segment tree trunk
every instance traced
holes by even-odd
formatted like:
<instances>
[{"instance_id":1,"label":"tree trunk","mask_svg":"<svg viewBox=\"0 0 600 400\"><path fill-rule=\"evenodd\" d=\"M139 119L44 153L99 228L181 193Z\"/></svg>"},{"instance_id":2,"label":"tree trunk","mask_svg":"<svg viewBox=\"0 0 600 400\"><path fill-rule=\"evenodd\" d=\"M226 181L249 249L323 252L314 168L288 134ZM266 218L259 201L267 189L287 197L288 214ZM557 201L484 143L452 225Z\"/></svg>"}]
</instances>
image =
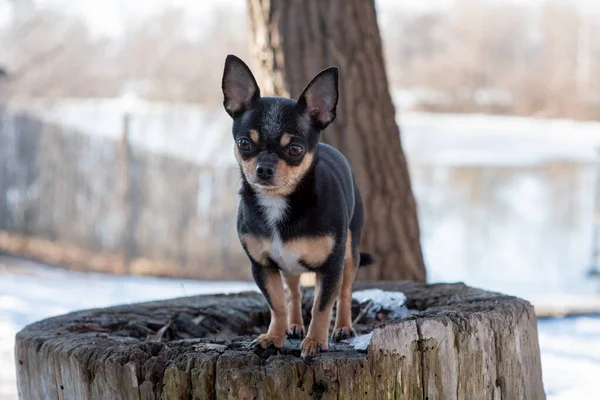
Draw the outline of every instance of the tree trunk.
<instances>
[{"instance_id":1,"label":"tree trunk","mask_svg":"<svg viewBox=\"0 0 600 400\"><path fill-rule=\"evenodd\" d=\"M407 297L408 316L385 320L380 313L364 313L368 303L353 303L353 318L359 319L355 326L368 348L356 348L347 343L335 344L308 363L300 359L299 339L287 340L279 356L271 351L254 351L250 343L252 337L266 330L269 322L269 309L259 293L194 297L76 312L34 323L17 334L15 351L19 394L22 400L161 399L415 399L514 399L533 400L544 399L535 311L529 303L520 299L467 287L462 284L430 285L408 282L381 282L375 285L361 283L356 289L377 287L389 291L402 291ZM312 290L306 290L303 303L303 314L310 316Z\"/></svg>"},{"instance_id":2,"label":"tree trunk","mask_svg":"<svg viewBox=\"0 0 600 400\"><path fill-rule=\"evenodd\" d=\"M336 121L323 133L323 139L343 152L350 161L365 201L366 221L362 244L363 249L374 254L379 263L361 271L362 277L372 280L404 280L425 281L426 275L421 249L415 201L395 119L395 109L389 92L375 7L374 0L247 0L253 57L258 67L256 75L263 94L297 98L304 87L317 72L334 64L341 68L340 97Z\"/></svg>"}]
</instances>

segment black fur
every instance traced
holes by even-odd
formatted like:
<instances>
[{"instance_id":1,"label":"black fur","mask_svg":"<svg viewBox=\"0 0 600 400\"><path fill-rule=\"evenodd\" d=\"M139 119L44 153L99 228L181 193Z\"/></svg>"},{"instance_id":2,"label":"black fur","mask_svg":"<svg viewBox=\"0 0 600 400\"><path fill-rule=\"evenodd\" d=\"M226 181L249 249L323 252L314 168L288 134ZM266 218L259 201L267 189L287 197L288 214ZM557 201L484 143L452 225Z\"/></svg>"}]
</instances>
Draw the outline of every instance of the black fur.
<instances>
[{"instance_id":1,"label":"black fur","mask_svg":"<svg viewBox=\"0 0 600 400\"><path fill-rule=\"evenodd\" d=\"M360 253L360 261L359 266L361 267L365 267L373 264L374 262L375 264L375 259L371 254L367 253Z\"/></svg>"},{"instance_id":2,"label":"black fur","mask_svg":"<svg viewBox=\"0 0 600 400\"><path fill-rule=\"evenodd\" d=\"M224 105L233 119L233 137L236 143L249 143L252 130L260 135L259 145L238 146L241 162L256 161L257 165L263 163L272 167L283 161L289 167L301 166L312 156L312 161L301 179L290 193L281 196L286 206L286 212L280 220L270 223L264 203L266 194L257 183L264 184L268 190L273 182L256 181L251 172L242 173L242 185L237 227L240 237L247 234L262 237L272 237L275 229L283 243L292 239L330 235L334 238L334 249L321 265L309 265L304 261L298 263L308 271L316 272L323 294L319 306L321 310L332 298L342 279L347 236L350 230L352 256L364 267L374 262L372 255L358 251L364 220L363 201L348 161L338 150L326 144L319 143L322 130L335 119L335 113L338 97L338 68L330 68L317 75L304 91L297 101L278 97L260 97L260 91L248 67L235 56L227 56L223 81ZM264 266L252 257L249 251L245 248L252 265L253 278L270 303L270 296L265 285L265 274L282 267L270 257ZM304 151L301 157L289 156L287 148L280 145L282 133L290 135L291 144L301 147Z\"/></svg>"}]
</instances>

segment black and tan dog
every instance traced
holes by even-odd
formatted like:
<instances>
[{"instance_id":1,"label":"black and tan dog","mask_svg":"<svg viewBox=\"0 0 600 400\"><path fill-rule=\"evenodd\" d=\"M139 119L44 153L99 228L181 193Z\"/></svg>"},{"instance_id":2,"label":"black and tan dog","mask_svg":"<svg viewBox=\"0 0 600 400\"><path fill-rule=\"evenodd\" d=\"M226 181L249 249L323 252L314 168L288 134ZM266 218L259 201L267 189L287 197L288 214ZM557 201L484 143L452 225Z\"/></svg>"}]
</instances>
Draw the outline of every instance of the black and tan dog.
<instances>
[{"instance_id":1,"label":"black and tan dog","mask_svg":"<svg viewBox=\"0 0 600 400\"><path fill-rule=\"evenodd\" d=\"M355 335L351 318L351 288L358 267L373 262L369 254L360 253L359 246L363 221L363 206L361 196L346 158L333 147L319 143L321 131L335 119L338 99L338 70L335 66L319 73L305 89L297 101L279 97L261 97L258 85L248 66L241 59L230 55L226 59L222 84L225 109L232 118L235 153L242 175L241 201L238 218L238 232L242 245L250 260L254 279L270 306L271 320L268 332L259 336L255 341L264 348L270 345L281 348L287 335L303 338L304 330L301 309L300 274L311 271L317 276L312 318L306 337L302 342L302 357L312 356L321 350L327 350L331 311L337 298L337 312L333 340L340 340ZM283 280L288 288L286 297Z\"/></svg>"}]
</instances>

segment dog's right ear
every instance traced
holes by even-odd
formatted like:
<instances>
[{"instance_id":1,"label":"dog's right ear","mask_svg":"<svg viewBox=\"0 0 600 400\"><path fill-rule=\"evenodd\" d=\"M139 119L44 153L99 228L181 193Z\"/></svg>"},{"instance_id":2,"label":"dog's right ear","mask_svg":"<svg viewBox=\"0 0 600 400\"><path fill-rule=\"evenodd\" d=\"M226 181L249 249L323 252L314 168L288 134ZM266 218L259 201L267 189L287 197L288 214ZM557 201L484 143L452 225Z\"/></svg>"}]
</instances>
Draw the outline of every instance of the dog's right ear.
<instances>
[{"instance_id":1,"label":"dog's right ear","mask_svg":"<svg viewBox=\"0 0 600 400\"><path fill-rule=\"evenodd\" d=\"M260 97L260 90L252 73L247 65L239 58L233 55L228 55L226 59L222 81L222 89L224 97L223 105L228 114L233 117L237 116L244 112L252 101Z\"/></svg>"}]
</instances>

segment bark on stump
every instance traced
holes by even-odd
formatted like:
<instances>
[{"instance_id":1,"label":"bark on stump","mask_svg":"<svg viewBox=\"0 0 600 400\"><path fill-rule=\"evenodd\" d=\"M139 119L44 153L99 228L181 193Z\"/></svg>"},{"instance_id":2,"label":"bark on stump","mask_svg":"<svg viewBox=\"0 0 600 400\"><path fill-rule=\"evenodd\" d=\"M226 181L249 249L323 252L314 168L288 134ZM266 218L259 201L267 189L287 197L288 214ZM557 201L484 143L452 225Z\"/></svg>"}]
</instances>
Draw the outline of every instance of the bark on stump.
<instances>
[{"instance_id":1,"label":"bark on stump","mask_svg":"<svg viewBox=\"0 0 600 400\"><path fill-rule=\"evenodd\" d=\"M251 339L268 326L269 312L263 297L256 293L192 297L76 312L34 323L18 333L16 343L16 363L20 398L29 400L78 399L384 399L544 399L536 320L533 307L524 300L468 287L462 284L429 285L404 282L387 282L372 284L358 284L357 289L375 288L405 292L411 315L401 320L384 320L365 318L355 326L360 334L372 332L368 350L359 351L347 344L337 344L307 363L299 358L299 341L287 341L280 355L265 351L259 354L252 349ZM304 313L308 317L313 292L306 290L304 301ZM353 304L354 318L361 310L361 305Z\"/></svg>"}]
</instances>

